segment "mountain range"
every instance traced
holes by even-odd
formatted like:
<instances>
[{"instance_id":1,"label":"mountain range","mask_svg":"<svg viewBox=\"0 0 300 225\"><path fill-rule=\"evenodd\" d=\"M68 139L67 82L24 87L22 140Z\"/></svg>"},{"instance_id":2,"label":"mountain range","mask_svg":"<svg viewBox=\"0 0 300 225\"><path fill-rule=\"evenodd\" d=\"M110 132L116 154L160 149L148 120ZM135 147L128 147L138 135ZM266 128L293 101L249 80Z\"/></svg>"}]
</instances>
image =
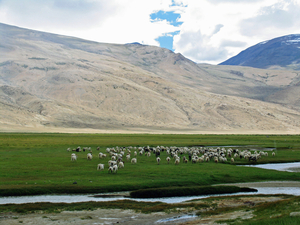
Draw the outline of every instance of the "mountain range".
<instances>
[{"instance_id":1,"label":"mountain range","mask_svg":"<svg viewBox=\"0 0 300 225\"><path fill-rule=\"evenodd\" d=\"M148 132L171 133L299 133L300 105L299 97L300 71L282 66L291 64L277 64L281 69L263 69L246 66L197 64L178 53L162 48L134 43L122 45L93 42L77 38L36 31L0 23L0 131L52 132Z\"/></svg>"},{"instance_id":2,"label":"mountain range","mask_svg":"<svg viewBox=\"0 0 300 225\"><path fill-rule=\"evenodd\" d=\"M275 38L271 40L265 41L246 49L237 55L221 63L220 65L231 65L248 66L257 68L270 69L287 69L300 70L300 34L293 34L286 36Z\"/></svg>"}]
</instances>

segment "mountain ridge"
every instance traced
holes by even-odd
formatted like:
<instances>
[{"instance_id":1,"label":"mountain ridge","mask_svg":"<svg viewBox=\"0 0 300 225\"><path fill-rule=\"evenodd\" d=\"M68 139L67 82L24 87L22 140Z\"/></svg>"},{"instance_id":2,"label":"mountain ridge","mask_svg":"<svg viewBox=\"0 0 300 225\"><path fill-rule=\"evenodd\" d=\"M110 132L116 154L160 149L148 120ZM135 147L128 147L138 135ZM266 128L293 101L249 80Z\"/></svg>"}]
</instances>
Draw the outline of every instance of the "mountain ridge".
<instances>
[{"instance_id":1,"label":"mountain ridge","mask_svg":"<svg viewBox=\"0 0 300 225\"><path fill-rule=\"evenodd\" d=\"M220 65L233 65L248 66L257 68L270 69L274 68L277 69L289 69L300 70L300 34L291 34L285 36L279 37L266 41L261 42L244 50L237 55L219 64Z\"/></svg>"},{"instance_id":2,"label":"mountain ridge","mask_svg":"<svg viewBox=\"0 0 300 225\"><path fill-rule=\"evenodd\" d=\"M264 70L247 67L203 65L197 64L178 53L162 48L152 46L129 44L123 45L92 42L76 38L36 31L0 24L1 48L5 54L0 54L0 130L45 131L53 130L78 132L85 130L100 132L106 130L161 132L243 132L256 133L260 132L291 133L298 132L300 119L299 102L291 93L298 89L296 80L300 79L300 74L290 71ZM281 92L288 96L283 103Z\"/></svg>"}]
</instances>

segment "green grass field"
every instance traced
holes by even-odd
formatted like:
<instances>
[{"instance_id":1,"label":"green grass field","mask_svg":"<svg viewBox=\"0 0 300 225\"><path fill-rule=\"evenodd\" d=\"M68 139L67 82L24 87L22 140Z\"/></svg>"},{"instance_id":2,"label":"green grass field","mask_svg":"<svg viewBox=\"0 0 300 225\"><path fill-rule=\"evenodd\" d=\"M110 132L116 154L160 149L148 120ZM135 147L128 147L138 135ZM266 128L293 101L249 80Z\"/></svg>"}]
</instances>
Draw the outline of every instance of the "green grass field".
<instances>
[{"instance_id":1,"label":"green grass field","mask_svg":"<svg viewBox=\"0 0 300 225\"><path fill-rule=\"evenodd\" d=\"M174 165L174 160L168 165L165 159L167 156L166 152L161 153L161 164L157 165L154 154L150 157L137 155L137 164L133 165L125 160L125 168L121 169L115 174L108 174L107 169L108 158L99 160L96 148L100 146L100 151L105 152L106 147L125 146L186 146L235 146L240 149L245 149L257 147L264 148L276 148L275 155L261 158L257 163L300 162L300 136L294 135L163 135L152 135L148 134L134 135L110 134L62 134L0 133L0 196L57 193L94 193L135 190L153 188L206 186L214 184L242 182L280 180L287 180L300 181L300 173L284 172L247 167L236 166L250 163L244 159L240 160L236 158L234 163L219 163L209 162L193 164L189 162L185 164ZM253 210L255 217L249 220L235 219L224 222L228 224L299 224L299 217L290 217L288 213L299 211L299 197L289 197L279 202L259 204L253 207L230 208L214 208L209 202L205 203L169 204L157 202L151 203L127 201L75 203L71 204L63 203L37 203L0 205L0 212L32 213L41 210L47 212L60 212L64 210L91 210L99 208L109 208L131 209L146 213L162 211L168 212L180 207L193 208L197 210L204 208L213 208L204 214L200 213L202 217L206 215L222 213L238 210ZM75 148L79 146L92 148L94 158L89 162L86 157L87 152L79 152L77 161L71 162L71 152L66 152L67 148ZM97 163L104 163L106 167L104 171L96 171ZM73 184L76 180L77 184Z\"/></svg>"},{"instance_id":2,"label":"green grass field","mask_svg":"<svg viewBox=\"0 0 300 225\"><path fill-rule=\"evenodd\" d=\"M295 135L270 136L260 135L167 135L133 134L129 135L117 134L62 134L0 133L0 195L15 195L57 193L94 193L135 190L148 188L178 186L198 186L225 183L279 180L300 180L300 173L294 173L235 166L238 164L245 164L250 163L244 159L236 159L235 163L217 163L211 162L194 164L190 163L175 165L174 160L168 165L166 161L166 151L161 154L161 164L157 165L154 154L149 157L137 155L137 165L125 161L125 168L119 169L116 174L108 174L107 169L108 158L99 160L96 148L100 146L100 151L105 152L106 147L125 146L205 146L240 146L236 148L246 148L250 146L269 147L276 147L276 153L275 157L270 156L261 158L257 163L284 162L300 161L300 137ZM77 146L86 147L91 147L93 151L93 159L89 162L86 157L87 152L79 152L77 161L71 162L71 152L67 152L67 148L76 148ZM97 171L97 163L105 163L105 171ZM76 180L77 184L73 184Z\"/></svg>"}]
</instances>

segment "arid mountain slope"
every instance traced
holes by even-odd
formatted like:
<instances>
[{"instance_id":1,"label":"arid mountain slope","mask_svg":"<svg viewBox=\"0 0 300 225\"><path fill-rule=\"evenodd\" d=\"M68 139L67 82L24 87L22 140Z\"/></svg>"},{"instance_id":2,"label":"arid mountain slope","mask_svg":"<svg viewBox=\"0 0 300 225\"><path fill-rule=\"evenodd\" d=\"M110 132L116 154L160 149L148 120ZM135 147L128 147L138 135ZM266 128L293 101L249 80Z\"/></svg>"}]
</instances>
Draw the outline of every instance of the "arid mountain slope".
<instances>
[{"instance_id":1,"label":"arid mountain slope","mask_svg":"<svg viewBox=\"0 0 300 225\"><path fill-rule=\"evenodd\" d=\"M0 24L1 49L0 60L0 130L29 130L50 131L53 127L63 132L67 127L79 132L84 128L99 130L139 130L208 132L212 131L239 132L298 132L300 120L300 114L297 107L293 108L290 103L284 102L285 106L264 101L285 90L294 80L298 79L298 74L287 70L284 74L277 71L256 70L252 68L223 66L198 65L179 54L161 48L136 44L119 45L91 42L75 38L29 30L6 25Z\"/></svg>"}]
</instances>

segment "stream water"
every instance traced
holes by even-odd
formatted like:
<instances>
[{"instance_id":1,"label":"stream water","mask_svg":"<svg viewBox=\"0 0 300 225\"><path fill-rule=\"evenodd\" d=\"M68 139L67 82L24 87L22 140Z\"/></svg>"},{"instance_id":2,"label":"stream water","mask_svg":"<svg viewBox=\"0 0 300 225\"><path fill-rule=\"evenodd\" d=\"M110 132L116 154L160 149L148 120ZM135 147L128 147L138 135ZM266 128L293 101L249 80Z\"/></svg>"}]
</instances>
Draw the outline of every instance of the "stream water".
<instances>
[{"instance_id":1,"label":"stream water","mask_svg":"<svg viewBox=\"0 0 300 225\"><path fill-rule=\"evenodd\" d=\"M255 195L260 194L281 194L300 195L300 187L261 187L255 188L259 192L243 192L231 194L210 195L194 196L175 197L159 198L138 198L140 199L126 197L122 196L116 197L94 197L90 195L49 195L27 196L0 197L0 204L13 204L11 203L17 204L28 203L41 202L62 203L60 202L66 203L85 202L92 201L99 202L121 200L125 200L125 199L129 200L150 202L154 202L156 201L168 203L178 203L187 201L195 199L199 199L206 198L213 196L219 196L242 195L247 195L251 194Z\"/></svg>"},{"instance_id":2,"label":"stream water","mask_svg":"<svg viewBox=\"0 0 300 225\"><path fill-rule=\"evenodd\" d=\"M293 163L277 163L269 164L251 165L246 165L244 166L250 167L254 167L266 169L278 170L281 171L296 172L300 172L300 162L297 162Z\"/></svg>"}]
</instances>

